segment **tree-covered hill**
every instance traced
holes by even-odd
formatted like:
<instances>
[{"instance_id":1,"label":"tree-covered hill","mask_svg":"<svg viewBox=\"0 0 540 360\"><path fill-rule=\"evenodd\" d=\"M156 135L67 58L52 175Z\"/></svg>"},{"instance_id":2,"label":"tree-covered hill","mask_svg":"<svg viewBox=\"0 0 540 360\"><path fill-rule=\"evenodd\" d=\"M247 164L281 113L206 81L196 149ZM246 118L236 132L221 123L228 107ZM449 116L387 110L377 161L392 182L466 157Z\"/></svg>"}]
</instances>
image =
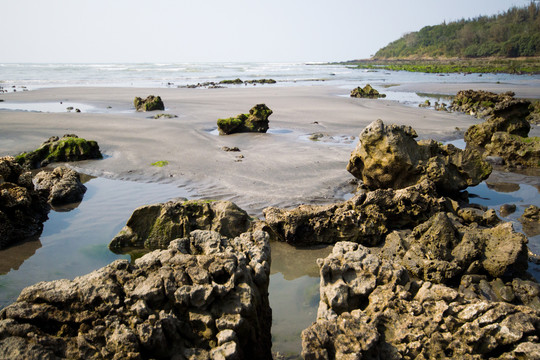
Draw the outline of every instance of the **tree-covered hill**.
<instances>
[{"instance_id":1,"label":"tree-covered hill","mask_svg":"<svg viewBox=\"0 0 540 360\"><path fill-rule=\"evenodd\" d=\"M379 50L373 58L378 59L403 58L443 58L466 57L470 58L487 57L519 57L540 56L540 6L532 1L529 6L522 8L514 7L501 14L493 16L482 16L472 19L457 21L434 26L427 26L416 32L409 33Z\"/></svg>"}]
</instances>

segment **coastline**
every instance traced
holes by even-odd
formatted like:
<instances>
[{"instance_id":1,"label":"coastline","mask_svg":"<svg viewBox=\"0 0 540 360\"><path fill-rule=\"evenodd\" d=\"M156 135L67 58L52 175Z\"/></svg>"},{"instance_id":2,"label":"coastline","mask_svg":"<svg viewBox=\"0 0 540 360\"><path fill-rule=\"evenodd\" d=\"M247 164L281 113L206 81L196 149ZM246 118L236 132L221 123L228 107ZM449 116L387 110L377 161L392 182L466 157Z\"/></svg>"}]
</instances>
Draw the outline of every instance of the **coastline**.
<instances>
[{"instance_id":1,"label":"coastline","mask_svg":"<svg viewBox=\"0 0 540 360\"><path fill-rule=\"evenodd\" d=\"M72 133L88 139L96 140L105 156L104 160L80 162L72 165L76 170L95 176L146 182L165 182L187 187L203 198L232 200L256 217L266 206L292 207L302 203L323 203L341 200L347 184L353 177L345 169L350 153L356 144L358 135L366 125L379 118L385 122L413 126L420 138L433 138L440 141L459 136L456 127L463 131L480 120L463 114L439 112L410 107L393 101L348 98L346 89L327 86L307 86L303 87L259 87L214 89L54 88L6 94L1 97L7 102L35 103L48 102L75 102L93 106L94 112L70 112L54 113L23 111L0 111L0 123L3 130L0 136L0 153L13 155L36 148L49 137ZM270 134L241 134L219 136L212 132L215 128L217 119L246 112L257 103L264 103L275 112L270 118ZM148 118L160 112L136 113L131 102L135 96L146 96L151 94L161 96L165 104L165 113L177 115L175 119L158 119ZM311 141L308 136L314 133L322 133L327 141ZM237 147L242 151L236 153L222 151L222 146ZM157 161L168 161L168 165L160 168L150 165Z\"/></svg>"}]
</instances>

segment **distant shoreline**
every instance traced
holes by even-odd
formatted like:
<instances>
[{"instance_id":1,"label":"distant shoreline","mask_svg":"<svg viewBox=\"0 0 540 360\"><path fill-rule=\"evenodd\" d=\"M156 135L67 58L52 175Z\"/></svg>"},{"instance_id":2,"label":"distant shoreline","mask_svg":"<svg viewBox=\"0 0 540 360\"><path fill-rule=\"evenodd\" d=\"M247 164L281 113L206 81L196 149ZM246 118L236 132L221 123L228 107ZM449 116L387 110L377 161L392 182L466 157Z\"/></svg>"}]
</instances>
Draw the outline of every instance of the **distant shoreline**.
<instances>
[{"instance_id":1,"label":"distant shoreline","mask_svg":"<svg viewBox=\"0 0 540 360\"><path fill-rule=\"evenodd\" d=\"M343 62L331 63L329 64L352 65L362 69L383 69L387 70L432 73L500 73L530 75L535 74L540 74L540 57L504 58L497 58L491 57L489 58L413 58L396 58L380 59L376 58L352 60Z\"/></svg>"}]
</instances>

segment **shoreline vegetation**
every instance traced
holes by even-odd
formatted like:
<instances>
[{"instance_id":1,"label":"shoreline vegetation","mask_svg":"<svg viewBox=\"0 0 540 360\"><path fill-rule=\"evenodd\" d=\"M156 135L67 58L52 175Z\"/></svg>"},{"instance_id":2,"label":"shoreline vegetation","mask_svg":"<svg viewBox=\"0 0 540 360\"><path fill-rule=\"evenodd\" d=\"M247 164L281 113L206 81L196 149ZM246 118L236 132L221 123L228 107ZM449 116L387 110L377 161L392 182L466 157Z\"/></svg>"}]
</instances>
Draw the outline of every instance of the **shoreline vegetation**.
<instances>
[{"instance_id":1,"label":"shoreline vegetation","mask_svg":"<svg viewBox=\"0 0 540 360\"><path fill-rule=\"evenodd\" d=\"M376 59L378 58L353 60L330 64L337 64L354 66L359 69L378 70L404 71L430 73L462 73L466 74L479 73L502 73L527 75L540 74L540 57L514 58L491 58L471 58L467 59L457 58L434 58L430 59L426 58L392 59Z\"/></svg>"}]
</instances>

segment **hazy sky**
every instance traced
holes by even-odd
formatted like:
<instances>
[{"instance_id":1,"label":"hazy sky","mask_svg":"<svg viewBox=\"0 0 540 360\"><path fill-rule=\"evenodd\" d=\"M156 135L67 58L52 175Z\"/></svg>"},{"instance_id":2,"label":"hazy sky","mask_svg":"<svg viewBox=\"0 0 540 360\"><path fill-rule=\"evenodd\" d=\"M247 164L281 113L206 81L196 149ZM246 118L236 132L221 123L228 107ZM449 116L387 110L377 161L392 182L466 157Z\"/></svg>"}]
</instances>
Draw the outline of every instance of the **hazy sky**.
<instances>
[{"instance_id":1,"label":"hazy sky","mask_svg":"<svg viewBox=\"0 0 540 360\"><path fill-rule=\"evenodd\" d=\"M388 43L407 32L419 30L423 26L481 15L493 15L512 7L528 5L531 0L374 0L200 0L3 0L1 17L2 31L0 38L0 62L180 62L205 61L330 61L366 58Z\"/></svg>"}]
</instances>

